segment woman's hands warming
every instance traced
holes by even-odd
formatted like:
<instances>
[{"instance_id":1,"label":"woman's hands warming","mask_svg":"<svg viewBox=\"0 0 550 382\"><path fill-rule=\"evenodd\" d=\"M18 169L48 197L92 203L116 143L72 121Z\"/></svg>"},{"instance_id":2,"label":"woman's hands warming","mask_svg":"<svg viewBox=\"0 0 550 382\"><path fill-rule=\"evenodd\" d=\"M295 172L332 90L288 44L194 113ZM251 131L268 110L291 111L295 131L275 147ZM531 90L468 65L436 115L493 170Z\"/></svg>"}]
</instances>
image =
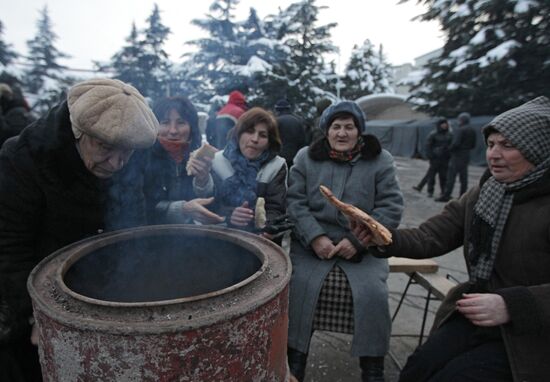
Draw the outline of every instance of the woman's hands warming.
<instances>
[{"instance_id":1,"label":"woman's hands warming","mask_svg":"<svg viewBox=\"0 0 550 382\"><path fill-rule=\"evenodd\" d=\"M210 197L211 198L197 198L186 202L183 206L183 213L194 220L199 222L203 224L215 224L223 222L226 219L208 210L205 206L213 202L214 198Z\"/></svg>"},{"instance_id":2,"label":"woman's hands warming","mask_svg":"<svg viewBox=\"0 0 550 382\"><path fill-rule=\"evenodd\" d=\"M189 168L189 175L195 176L195 180L198 186L205 186L208 181L210 172L212 165L212 159L206 156L199 159L192 157L190 158L186 167Z\"/></svg>"},{"instance_id":3,"label":"woman's hands warming","mask_svg":"<svg viewBox=\"0 0 550 382\"><path fill-rule=\"evenodd\" d=\"M463 294L463 298L456 302L457 310L465 316L470 321L475 325L488 327L501 325L510 321L510 318L506 304L503 298L499 294L485 293L477 294Z\"/></svg>"},{"instance_id":4,"label":"woman's hands warming","mask_svg":"<svg viewBox=\"0 0 550 382\"><path fill-rule=\"evenodd\" d=\"M250 209L247 200L241 206L234 209L230 219L231 224L235 226L239 226L243 227L248 225L254 218L254 210Z\"/></svg>"},{"instance_id":5,"label":"woman's hands warming","mask_svg":"<svg viewBox=\"0 0 550 382\"><path fill-rule=\"evenodd\" d=\"M357 251L351 242L346 238L342 239L338 244L334 245L330 239L327 236L323 235L314 239L311 244L312 247L317 256L322 259L329 259L336 255L341 257L345 259L349 259L355 255Z\"/></svg>"}]
</instances>

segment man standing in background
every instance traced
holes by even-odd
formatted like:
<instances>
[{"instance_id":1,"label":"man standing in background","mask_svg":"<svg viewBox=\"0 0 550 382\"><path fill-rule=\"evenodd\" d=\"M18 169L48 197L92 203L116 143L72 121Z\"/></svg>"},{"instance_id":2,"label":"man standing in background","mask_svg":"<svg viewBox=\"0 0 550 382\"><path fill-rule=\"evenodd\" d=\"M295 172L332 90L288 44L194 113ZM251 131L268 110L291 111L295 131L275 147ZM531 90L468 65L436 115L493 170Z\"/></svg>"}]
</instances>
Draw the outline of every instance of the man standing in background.
<instances>
[{"instance_id":1,"label":"man standing in background","mask_svg":"<svg viewBox=\"0 0 550 382\"><path fill-rule=\"evenodd\" d=\"M287 99L281 99L275 103L276 118L280 136L282 143L282 148L280 154L286 161L288 168L292 166L294 157L298 151L300 149L306 145L305 129L303 120L295 115L291 111L291 105Z\"/></svg>"},{"instance_id":2,"label":"man standing in background","mask_svg":"<svg viewBox=\"0 0 550 382\"><path fill-rule=\"evenodd\" d=\"M470 123L470 113L463 112L458 115L458 128L453 131L453 138L450 148L451 155L447 177L447 183L443 195L439 198L434 200L441 202L445 202L450 201L457 173L460 180L460 195L464 194L468 188L468 168L470 156L470 151L475 147L476 141L476 134Z\"/></svg>"}]
</instances>

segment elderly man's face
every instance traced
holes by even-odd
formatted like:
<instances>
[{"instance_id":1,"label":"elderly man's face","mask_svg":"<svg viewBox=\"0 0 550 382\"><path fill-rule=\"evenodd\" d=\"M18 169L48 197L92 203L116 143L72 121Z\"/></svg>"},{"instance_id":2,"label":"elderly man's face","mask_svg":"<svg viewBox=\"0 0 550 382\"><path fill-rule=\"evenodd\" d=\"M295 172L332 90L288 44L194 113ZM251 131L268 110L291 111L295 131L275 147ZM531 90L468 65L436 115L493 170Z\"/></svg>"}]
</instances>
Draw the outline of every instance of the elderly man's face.
<instances>
[{"instance_id":1,"label":"elderly man's face","mask_svg":"<svg viewBox=\"0 0 550 382\"><path fill-rule=\"evenodd\" d=\"M520 179L535 167L535 166L524 157L519 150L514 147L502 134L494 132L490 134L487 140L487 144L486 157L489 168L496 181L503 183L510 183Z\"/></svg>"},{"instance_id":2,"label":"elderly man's face","mask_svg":"<svg viewBox=\"0 0 550 382\"><path fill-rule=\"evenodd\" d=\"M85 134L84 133L78 141L80 155L87 169L97 177L103 179L109 178L116 172L120 170L129 159L133 152L133 150L112 146L98 139Z\"/></svg>"}]
</instances>

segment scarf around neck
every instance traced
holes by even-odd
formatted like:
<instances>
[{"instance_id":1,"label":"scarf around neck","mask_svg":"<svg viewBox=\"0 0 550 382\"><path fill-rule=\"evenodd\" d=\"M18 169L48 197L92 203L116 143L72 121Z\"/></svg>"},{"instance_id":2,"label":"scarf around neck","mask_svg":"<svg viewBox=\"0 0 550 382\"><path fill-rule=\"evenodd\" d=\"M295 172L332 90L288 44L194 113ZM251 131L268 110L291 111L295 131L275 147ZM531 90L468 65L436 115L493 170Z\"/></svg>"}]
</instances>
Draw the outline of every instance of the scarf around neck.
<instances>
[{"instance_id":1,"label":"scarf around neck","mask_svg":"<svg viewBox=\"0 0 550 382\"><path fill-rule=\"evenodd\" d=\"M234 170L234 174L223 181L220 192L220 196L222 203L233 207L241 206L246 200L251 208L253 208L257 198L256 192L257 188L257 182L256 180L258 172L263 164L269 159L270 155L269 149L265 150L259 157L252 160L247 159L241 152L236 139L231 139L227 144L223 152L223 156L228 159Z\"/></svg>"},{"instance_id":2,"label":"scarf around neck","mask_svg":"<svg viewBox=\"0 0 550 382\"><path fill-rule=\"evenodd\" d=\"M342 152L337 150L332 149L329 144L329 157L333 160L340 162L348 162L354 159L362 150L365 144L362 136L359 134L358 140L355 146L350 150ZM328 138L327 143L328 145Z\"/></svg>"},{"instance_id":3,"label":"scarf around neck","mask_svg":"<svg viewBox=\"0 0 550 382\"><path fill-rule=\"evenodd\" d=\"M157 137L161 146L165 149L172 159L179 165L185 159L189 145L190 145L188 141L178 140L180 141L169 140L161 137Z\"/></svg>"}]
</instances>

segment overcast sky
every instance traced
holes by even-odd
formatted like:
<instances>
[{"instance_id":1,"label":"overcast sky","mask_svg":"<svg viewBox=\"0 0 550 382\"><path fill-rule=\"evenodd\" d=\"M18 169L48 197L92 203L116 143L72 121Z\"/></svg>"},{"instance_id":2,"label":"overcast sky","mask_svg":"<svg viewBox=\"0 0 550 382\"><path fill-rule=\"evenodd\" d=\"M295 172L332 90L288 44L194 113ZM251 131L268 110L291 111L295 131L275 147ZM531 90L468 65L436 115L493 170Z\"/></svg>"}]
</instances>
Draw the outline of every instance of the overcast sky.
<instances>
[{"instance_id":1,"label":"overcast sky","mask_svg":"<svg viewBox=\"0 0 550 382\"><path fill-rule=\"evenodd\" d=\"M203 31L190 23L193 18L203 18L212 3L208 0L59 0L0 0L0 19L4 25L4 41L12 45L20 53L27 54L27 41L36 35L36 21L43 6L47 4L54 31L58 37L56 47L73 58L59 62L73 68L92 69L92 60L106 61L121 48L130 32L132 21L139 29L146 26L146 18L151 14L155 1L160 9L162 22L172 30L165 47L173 61L178 61L180 56L191 49L184 42L205 36ZM389 62L394 65L413 62L414 58L443 46L443 37L438 24L411 20L425 9L414 0L398 5L398 0L318 0L316 4L329 6L320 12L320 24L335 22L339 24L331 31L334 44L340 48L339 72L343 70L354 44L360 45L367 37L376 45L382 44ZM277 12L278 7L285 8L292 0L241 0L237 10L237 20L247 17L250 7L255 7L261 18Z\"/></svg>"}]
</instances>

